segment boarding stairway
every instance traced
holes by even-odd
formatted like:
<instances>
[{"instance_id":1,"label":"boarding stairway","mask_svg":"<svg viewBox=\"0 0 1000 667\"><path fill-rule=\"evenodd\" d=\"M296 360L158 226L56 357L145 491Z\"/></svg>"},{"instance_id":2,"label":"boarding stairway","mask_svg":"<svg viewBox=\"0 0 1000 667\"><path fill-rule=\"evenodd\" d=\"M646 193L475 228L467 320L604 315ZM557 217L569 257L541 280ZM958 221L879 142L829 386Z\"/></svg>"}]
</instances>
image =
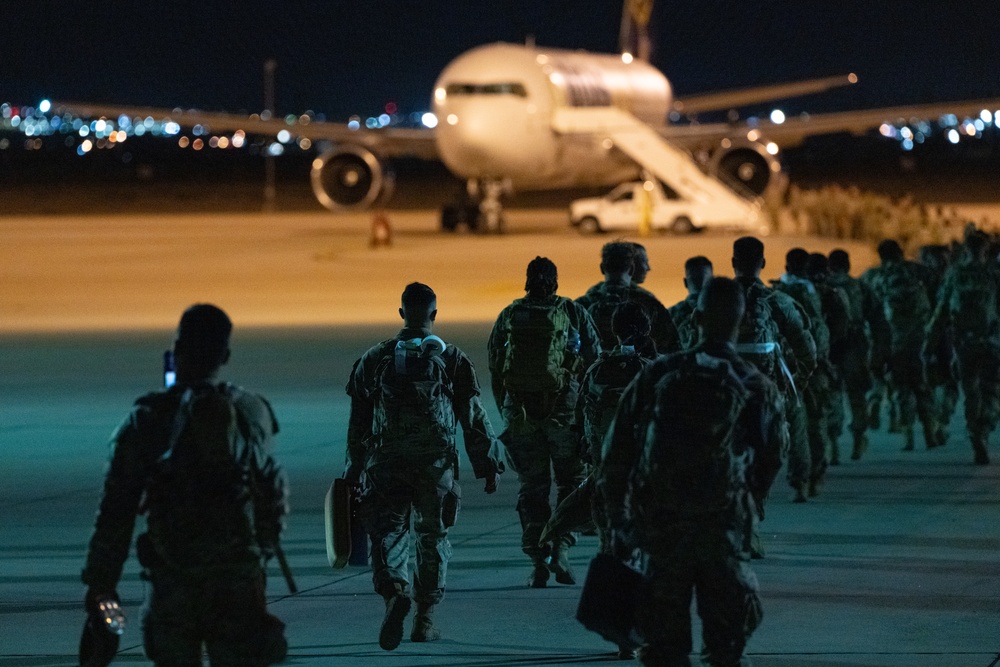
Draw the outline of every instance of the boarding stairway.
<instances>
[{"instance_id":1,"label":"boarding stairway","mask_svg":"<svg viewBox=\"0 0 1000 667\"><path fill-rule=\"evenodd\" d=\"M684 199L712 205L720 211L720 216L741 222L756 221L760 213L760 202L743 197L718 179L703 172L686 152L672 145L652 128L625 111L612 107L564 107L556 110L551 120L553 131L562 134L590 134L609 139L621 151L636 162L640 167L663 182Z\"/></svg>"}]
</instances>

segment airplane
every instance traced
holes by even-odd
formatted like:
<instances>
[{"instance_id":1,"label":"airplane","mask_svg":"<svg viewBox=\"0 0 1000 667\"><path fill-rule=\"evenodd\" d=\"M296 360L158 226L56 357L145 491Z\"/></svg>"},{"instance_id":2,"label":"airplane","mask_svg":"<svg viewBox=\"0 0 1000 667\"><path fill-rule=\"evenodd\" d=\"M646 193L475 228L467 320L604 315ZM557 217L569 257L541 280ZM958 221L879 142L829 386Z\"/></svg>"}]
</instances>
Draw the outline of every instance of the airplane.
<instances>
[{"instance_id":1,"label":"airplane","mask_svg":"<svg viewBox=\"0 0 1000 667\"><path fill-rule=\"evenodd\" d=\"M1000 109L1000 98L808 115L774 121L673 124L669 117L732 109L761 102L817 93L858 82L855 74L675 98L668 77L646 61L629 54L602 54L505 43L477 46L453 59L439 75L432 91L432 110L438 122L434 128L353 129L345 124L322 122L303 117L290 125L285 119L207 112L61 102L62 109L83 117L116 119L121 116L168 119L184 127L199 125L213 133L242 131L248 134L276 136L281 131L331 145L313 161L310 178L313 191L320 204L333 211L361 209L384 203L392 189L391 160L404 157L441 160L452 173L467 182L469 195L486 217L469 224L491 231L502 231L502 198L506 192L617 185L630 180L657 178L681 196L701 200L711 199L730 208L734 216L755 216L760 197L782 181L781 149L796 146L809 136L837 132L860 134L886 123L900 124L952 114L961 117L978 117L982 109Z\"/></svg>"}]
</instances>

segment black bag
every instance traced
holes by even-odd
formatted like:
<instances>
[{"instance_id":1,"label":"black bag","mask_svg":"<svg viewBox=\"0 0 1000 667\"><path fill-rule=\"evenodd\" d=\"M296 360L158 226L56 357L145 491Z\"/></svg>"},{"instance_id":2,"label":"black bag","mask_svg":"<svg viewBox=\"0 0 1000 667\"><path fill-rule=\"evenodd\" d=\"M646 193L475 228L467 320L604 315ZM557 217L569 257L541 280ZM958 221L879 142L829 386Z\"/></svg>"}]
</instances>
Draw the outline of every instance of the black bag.
<instances>
[{"instance_id":1,"label":"black bag","mask_svg":"<svg viewBox=\"0 0 1000 667\"><path fill-rule=\"evenodd\" d=\"M625 649L636 649L644 644L644 640L636 625L636 613L645 602L648 589L648 581L643 574L609 554L599 553L591 560L575 616L586 628L599 634L607 640Z\"/></svg>"}]
</instances>

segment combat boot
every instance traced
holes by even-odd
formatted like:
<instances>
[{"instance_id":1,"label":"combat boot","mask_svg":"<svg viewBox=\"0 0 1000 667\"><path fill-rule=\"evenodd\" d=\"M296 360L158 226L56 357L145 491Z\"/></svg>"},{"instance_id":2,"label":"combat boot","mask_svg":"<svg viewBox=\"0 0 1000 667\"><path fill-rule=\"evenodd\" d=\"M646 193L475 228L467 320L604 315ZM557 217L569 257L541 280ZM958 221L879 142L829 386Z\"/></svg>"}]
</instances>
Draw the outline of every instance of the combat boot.
<instances>
[{"instance_id":1,"label":"combat boot","mask_svg":"<svg viewBox=\"0 0 1000 667\"><path fill-rule=\"evenodd\" d=\"M527 585L531 588L545 588L550 574L549 568L543 560L535 560L533 566L531 573L529 575Z\"/></svg>"},{"instance_id":2,"label":"combat boot","mask_svg":"<svg viewBox=\"0 0 1000 667\"><path fill-rule=\"evenodd\" d=\"M977 437L973 437L972 442L974 453L974 463L977 465L988 465L990 461L986 446L986 438L981 436Z\"/></svg>"},{"instance_id":3,"label":"combat boot","mask_svg":"<svg viewBox=\"0 0 1000 667\"><path fill-rule=\"evenodd\" d=\"M853 445L851 457L852 460L860 460L867 448L868 444L868 440L865 433L854 433Z\"/></svg>"},{"instance_id":4,"label":"combat boot","mask_svg":"<svg viewBox=\"0 0 1000 667\"><path fill-rule=\"evenodd\" d=\"M414 642L426 642L435 641L441 638L441 632L433 624L434 605L430 604L418 603L410 638Z\"/></svg>"},{"instance_id":5,"label":"combat boot","mask_svg":"<svg viewBox=\"0 0 1000 667\"><path fill-rule=\"evenodd\" d=\"M803 503L807 502L806 489L806 485L804 482L800 482L793 485L794 492L793 503Z\"/></svg>"},{"instance_id":6,"label":"combat boot","mask_svg":"<svg viewBox=\"0 0 1000 667\"><path fill-rule=\"evenodd\" d=\"M562 543L555 544L555 546L548 565L549 569L554 573L556 582L565 585L572 585L576 583L574 574L568 560L568 555L569 545Z\"/></svg>"},{"instance_id":7,"label":"combat boot","mask_svg":"<svg viewBox=\"0 0 1000 667\"><path fill-rule=\"evenodd\" d=\"M384 650L394 650L399 646L403 635L403 625L411 607L411 599L400 584L395 584L393 593L385 596L386 608L379 635L379 645Z\"/></svg>"},{"instance_id":8,"label":"combat boot","mask_svg":"<svg viewBox=\"0 0 1000 667\"><path fill-rule=\"evenodd\" d=\"M905 443L901 451L914 451L914 432L912 426L908 426L904 431Z\"/></svg>"},{"instance_id":9,"label":"combat boot","mask_svg":"<svg viewBox=\"0 0 1000 667\"><path fill-rule=\"evenodd\" d=\"M944 444L940 427L934 426L925 426L924 429L925 444L927 449L932 449Z\"/></svg>"}]
</instances>

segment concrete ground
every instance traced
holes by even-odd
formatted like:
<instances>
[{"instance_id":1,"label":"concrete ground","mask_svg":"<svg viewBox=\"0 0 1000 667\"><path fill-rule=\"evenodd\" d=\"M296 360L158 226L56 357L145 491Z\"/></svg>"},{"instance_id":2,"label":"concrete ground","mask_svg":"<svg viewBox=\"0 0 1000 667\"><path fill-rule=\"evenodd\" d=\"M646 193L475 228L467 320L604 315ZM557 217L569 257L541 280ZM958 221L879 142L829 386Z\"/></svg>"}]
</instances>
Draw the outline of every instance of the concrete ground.
<instances>
[{"instance_id":1,"label":"concrete ground","mask_svg":"<svg viewBox=\"0 0 1000 667\"><path fill-rule=\"evenodd\" d=\"M224 376L270 397L282 424L278 453L291 478L293 511L284 543L301 592L289 597L276 568L269 579L270 610L288 623L291 665L579 665L613 661L609 645L573 620L580 585L526 589L527 561L519 551L514 474L504 475L498 495L485 496L464 465L465 506L451 535L454 548L447 595L438 615L445 639L433 644L404 643L391 654L378 649L377 633L383 607L366 568L329 569L322 536L322 502L327 486L342 470L348 405L343 389L352 362L369 344L395 333L398 295L406 281L421 279L438 289L441 313L436 333L468 351L485 377L485 341L493 315L520 292L525 264L537 254L549 255L561 267L562 292L574 296L598 279L596 265L601 239L566 233L557 214L514 220L514 234L501 238L437 235L428 216L401 221L394 247L375 251L367 249L367 218L357 216L335 229L327 216L112 219L42 218L0 219L0 472L0 665L73 666L83 619L80 572L99 494L109 435L136 396L160 384L160 357L182 308L195 300L213 300L229 310L235 322L234 357ZM793 505L784 483L775 484L763 529L767 558L756 563L766 618L747 649L757 667L991 667L1000 663L1000 500L998 467L973 467L960 411L945 448L902 453L900 437L878 431L864 459L831 468L822 495L806 505ZM678 266L691 254L707 254L724 275L732 234L654 238L647 240L654 269L648 284L666 303L680 299ZM134 558L129 558L119 590L130 621L116 664L143 663L138 619L144 593ZM767 240L770 275L777 275L788 246L827 250L839 243L781 237ZM581 582L596 542L585 536L570 556ZM849 245L859 269L872 259L869 249ZM495 424L500 422L488 392L485 399Z\"/></svg>"}]
</instances>

